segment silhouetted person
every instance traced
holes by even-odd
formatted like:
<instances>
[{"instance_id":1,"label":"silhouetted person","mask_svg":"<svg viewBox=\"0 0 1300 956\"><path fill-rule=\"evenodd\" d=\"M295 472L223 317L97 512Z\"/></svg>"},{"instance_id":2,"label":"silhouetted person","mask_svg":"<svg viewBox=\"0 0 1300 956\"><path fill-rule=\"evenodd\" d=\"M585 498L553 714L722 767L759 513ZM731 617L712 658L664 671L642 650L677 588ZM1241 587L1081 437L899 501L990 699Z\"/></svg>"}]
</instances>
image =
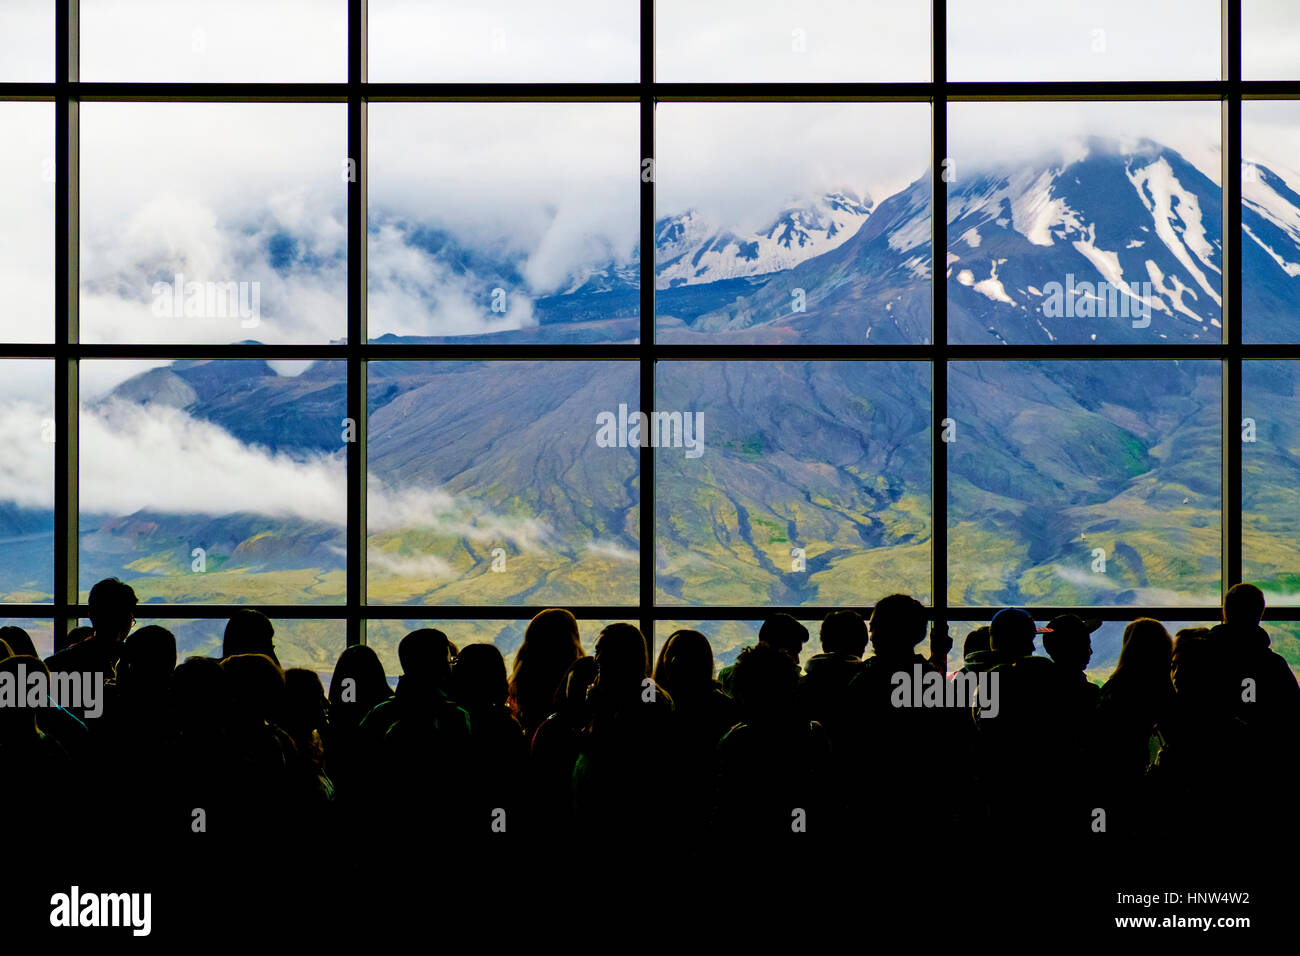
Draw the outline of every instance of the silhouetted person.
<instances>
[{"instance_id":1,"label":"silhouetted person","mask_svg":"<svg viewBox=\"0 0 1300 956\"><path fill-rule=\"evenodd\" d=\"M471 825L488 831L485 823L489 821L498 828L495 832L511 832L520 815L519 805L528 755L528 744L522 727L508 707L508 682L504 658L496 646L489 643L471 643L459 652L452 666L452 694L458 704L468 712L470 721L470 776L466 783L473 790Z\"/></svg>"},{"instance_id":2,"label":"silhouetted person","mask_svg":"<svg viewBox=\"0 0 1300 956\"><path fill-rule=\"evenodd\" d=\"M244 797L235 795L239 785L240 760L232 727L230 681L220 662L214 658L190 657L177 666L172 679L173 712L176 718L177 741L172 776L178 814L178 831L194 833L193 827L201 823L204 833L229 835L238 831L240 821L236 817L236 804Z\"/></svg>"},{"instance_id":3,"label":"silhouetted person","mask_svg":"<svg viewBox=\"0 0 1300 956\"><path fill-rule=\"evenodd\" d=\"M238 654L222 659L221 667L227 678L230 720L227 728L234 751L235 765L231 782L234 801L229 811L238 830L256 835L269 834L300 823L292 812L298 803L293 772L298 757L292 739L283 728L285 713L285 681L282 669L269 656L262 654Z\"/></svg>"},{"instance_id":4,"label":"silhouetted person","mask_svg":"<svg viewBox=\"0 0 1300 956\"><path fill-rule=\"evenodd\" d=\"M46 706L37 712L37 722L39 730L55 739L74 761L84 762L90 754L91 740L86 724L54 699L52 689L46 700ZM23 629L16 626L0 627L0 661L12 656L27 657L38 657L31 636Z\"/></svg>"},{"instance_id":5,"label":"silhouetted person","mask_svg":"<svg viewBox=\"0 0 1300 956\"><path fill-rule=\"evenodd\" d=\"M371 646L354 645L345 649L336 663L329 688L327 729L323 732L325 748L327 773L338 789L340 800L349 801L362 783L360 775L363 771L366 757L360 731L362 721L374 706L393 697L382 662Z\"/></svg>"},{"instance_id":6,"label":"silhouetted person","mask_svg":"<svg viewBox=\"0 0 1300 956\"><path fill-rule=\"evenodd\" d=\"M628 833L663 830L663 820L655 816L670 792L672 699L650 679L649 649L639 629L628 623L616 623L603 628L595 644L596 676L587 694L591 717L573 770L575 815L580 825L596 833Z\"/></svg>"},{"instance_id":7,"label":"silhouetted person","mask_svg":"<svg viewBox=\"0 0 1300 956\"><path fill-rule=\"evenodd\" d=\"M1048 658L1033 655L1038 629L1030 613L1021 608L1004 608L991 619L991 650L1002 660L987 672L991 695L996 694L996 706L981 705L976 713L980 774L989 798L993 823L1020 837L1041 829L1082 833L1086 818L1078 783L1086 740L1070 695L1077 679ZM1027 813L1023 800L1026 793L1035 794L1034 813Z\"/></svg>"},{"instance_id":8,"label":"silhouetted person","mask_svg":"<svg viewBox=\"0 0 1300 956\"><path fill-rule=\"evenodd\" d=\"M116 799L115 821L149 838L165 839L166 827L174 822L169 816L171 797L171 757L176 748L177 729L172 707L171 684L176 663L176 641L172 632L158 625L148 625L132 632L122 641L112 706L96 723L100 733L99 748L106 765L102 774L106 793Z\"/></svg>"},{"instance_id":9,"label":"silhouetted person","mask_svg":"<svg viewBox=\"0 0 1300 956\"><path fill-rule=\"evenodd\" d=\"M512 710L530 739L540 724L550 714L556 687L573 661L584 655L576 619L569 611L556 608L541 611L528 623L522 643L516 651L509 682L509 699Z\"/></svg>"},{"instance_id":10,"label":"silhouetted person","mask_svg":"<svg viewBox=\"0 0 1300 956\"><path fill-rule=\"evenodd\" d=\"M785 652L798 664L803 646L809 638L809 632L803 624L788 614L775 614L765 620L759 631L758 642L767 644ZM725 667L719 672L718 679L723 691L734 697L733 676L735 663Z\"/></svg>"},{"instance_id":11,"label":"silhouetted person","mask_svg":"<svg viewBox=\"0 0 1300 956\"><path fill-rule=\"evenodd\" d=\"M991 640L991 626L983 625L973 629L963 641L963 663L958 672L963 673L973 672L977 673L989 670L1003 661L992 651Z\"/></svg>"},{"instance_id":12,"label":"silhouetted person","mask_svg":"<svg viewBox=\"0 0 1300 956\"><path fill-rule=\"evenodd\" d=\"M307 813L312 814L316 825L327 823L326 809L335 797L335 787L326 770L323 731L326 726L327 701L320 677L315 671L304 668L292 668L285 671L285 703L283 728L294 742L295 754L291 769L295 798Z\"/></svg>"},{"instance_id":13,"label":"silhouetted person","mask_svg":"<svg viewBox=\"0 0 1300 956\"><path fill-rule=\"evenodd\" d=\"M1149 772L1153 791L1151 804L1158 808L1168 834L1198 833L1201 843L1212 833L1212 843L1230 842L1239 847L1241 838L1248 838L1255 826L1252 817L1262 816L1255 805L1261 794L1268 793L1268 754L1259 748L1259 740L1234 713L1239 696L1236 673L1228 666L1222 642L1211 638L1208 628L1180 630L1173 643L1171 674L1175 694L1156 730L1161 744Z\"/></svg>"},{"instance_id":14,"label":"silhouetted person","mask_svg":"<svg viewBox=\"0 0 1300 956\"><path fill-rule=\"evenodd\" d=\"M468 713L452 701L445 690L451 683L452 644L442 630L423 628L408 633L397 646L403 672L392 699L377 704L360 724L364 745L376 756L371 797L379 803L371 805L426 822L425 833L444 830L466 810L466 797L460 781L466 772L471 728Z\"/></svg>"},{"instance_id":15,"label":"silhouetted person","mask_svg":"<svg viewBox=\"0 0 1300 956\"><path fill-rule=\"evenodd\" d=\"M683 629L672 632L661 648L654 671L654 681L667 692L673 703L676 744L678 755L673 782L676 792L665 811L674 814L680 827L698 831L706 830L711 810L717 746L722 737L739 719L739 708L735 701L723 692L714 677L714 661L712 648L707 637L698 631Z\"/></svg>"},{"instance_id":16,"label":"silhouetted person","mask_svg":"<svg viewBox=\"0 0 1300 956\"><path fill-rule=\"evenodd\" d=\"M107 699L114 684L116 668L121 651L121 644L135 623L134 615L137 599L133 589L116 578L107 578L91 587L88 600L92 631L90 636L51 656L46 663L52 674L64 673L88 675L97 687L94 693L99 695L105 710L112 708ZM82 720L86 716L87 708L74 706L65 701L60 702Z\"/></svg>"},{"instance_id":17,"label":"silhouetted person","mask_svg":"<svg viewBox=\"0 0 1300 956\"><path fill-rule=\"evenodd\" d=\"M69 826L86 826L88 833L99 821L79 813L72 817L74 797L81 789L72 759L54 737L40 730L37 720L42 708L23 706L0 706L0 762L4 782L0 789L0 819L15 824L9 831L15 843L26 840L44 845L50 833L67 832ZM37 657L24 655L12 655L0 660L0 682L25 689L30 676L38 673L48 680L49 672Z\"/></svg>"},{"instance_id":18,"label":"silhouetted person","mask_svg":"<svg viewBox=\"0 0 1300 956\"><path fill-rule=\"evenodd\" d=\"M224 633L222 657L246 654L260 654L266 656L279 666L279 661L274 649L274 626L268 617L261 612L251 608L240 608L228 620Z\"/></svg>"},{"instance_id":19,"label":"silhouetted person","mask_svg":"<svg viewBox=\"0 0 1300 956\"><path fill-rule=\"evenodd\" d=\"M38 657L33 640L25 629L11 625L0 627L0 641L4 641L12 655Z\"/></svg>"},{"instance_id":20,"label":"silhouetted person","mask_svg":"<svg viewBox=\"0 0 1300 956\"><path fill-rule=\"evenodd\" d=\"M1066 613L1048 621L1048 632L1043 635L1042 641L1044 650L1067 678L1067 685L1076 689L1078 706L1081 714L1089 716L1097 706L1100 688L1086 677L1086 668L1092 657L1091 634L1101 627L1102 622L1098 620L1085 621L1076 615Z\"/></svg>"},{"instance_id":21,"label":"silhouetted person","mask_svg":"<svg viewBox=\"0 0 1300 956\"><path fill-rule=\"evenodd\" d=\"M1099 696L1096 748L1098 780L1104 801L1111 809L1111 827L1123 831L1126 826L1132 830L1146 826L1148 813L1143 786L1145 772L1158 751L1157 725L1167 720L1173 703L1174 690L1171 678L1172 639L1159 621L1143 617L1131 622L1125 629L1119 658L1115 670L1103 686Z\"/></svg>"},{"instance_id":22,"label":"silhouetted person","mask_svg":"<svg viewBox=\"0 0 1300 956\"><path fill-rule=\"evenodd\" d=\"M573 822L572 789L573 770L591 715L586 694L596 675L595 657L583 656L574 661L566 672L555 692L552 712L541 724L530 742L528 826L535 831L545 828L566 827Z\"/></svg>"},{"instance_id":23,"label":"silhouetted person","mask_svg":"<svg viewBox=\"0 0 1300 956\"><path fill-rule=\"evenodd\" d=\"M843 720L848 685L863 667L863 658L869 639L867 626L860 614L849 609L829 612L821 624L819 635L823 652L810 658L800 679L797 695L801 710L808 719L817 721L825 728L833 744Z\"/></svg>"},{"instance_id":24,"label":"silhouetted person","mask_svg":"<svg viewBox=\"0 0 1300 956\"><path fill-rule=\"evenodd\" d=\"M899 695L907 688L906 701L912 702L911 688L916 682L944 678L942 670L931 659L916 652L926 635L927 617L925 607L909 595L893 594L878 600L867 623L873 653L849 685L846 695L846 726L850 735L849 768L854 772L847 795L851 809L871 806L874 819L893 821L905 831L908 824L938 829L937 815L942 811L955 769L956 727L959 721L969 721L969 709L899 706ZM932 645L944 654L946 639L932 632Z\"/></svg>"},{"instance_id":25,"label":"silhouetted person","mask_svg":"<svg viewBox=\"0 0 1300 956\"><path fill-rule=\"evenodd\" d=\"M830 740L821 725L802 715L795 696L800 672L794 658L770 644L762 642L741 652L734 666L735 692L745 718L722 738L718 748L718 773L714 820L727 838L775 838L795 833L833 834L837 828L827 808Z\"/></svg>"},{"instance_id":26,"label":"silhouetted person","mask_svg":"<svg viewBox=\"0 0 1300 956\"><path fill-rule=\"evenodd\" d=\"M1236 687L1234 713L1257 736L1260 748L1275 754L1279 760L1293 761L1297 757L1296 730L1300 723L1300 688L1294 674L1284 659L1270 648L1270 637L1260 623L1265 612L1265 599L1261 589L1241 582L1228 590L1223 603L1223 622L1211 630L1209 639L1217 644Z\"/></svg>"}]
</instances>

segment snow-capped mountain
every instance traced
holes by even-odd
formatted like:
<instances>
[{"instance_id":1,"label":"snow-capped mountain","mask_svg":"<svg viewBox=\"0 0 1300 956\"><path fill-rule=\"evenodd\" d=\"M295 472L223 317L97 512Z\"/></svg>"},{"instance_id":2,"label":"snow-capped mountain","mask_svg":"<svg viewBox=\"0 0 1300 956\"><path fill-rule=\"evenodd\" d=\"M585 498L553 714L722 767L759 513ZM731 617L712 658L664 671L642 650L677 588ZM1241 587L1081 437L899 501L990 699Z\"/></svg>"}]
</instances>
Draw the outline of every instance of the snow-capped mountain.
<instances>
[{"instance_id":1,"label":"snow-capped mountain","mask_svg":"<svg viewBox=\"0 0 1300 956\"><path fill-rule=\"evenodd\" d=\"M1148 140L1125 144L1095 136L1083 142L1069 159L1052 164L1028 163L971 173L948 185L946 279L950 341L959 343L1103 343L1214 342L1222 338L1222 193L1220 187L1177 151ZM928 174L882 202L852 237L787 269L737 282L720 281L661 292L657 298L660 335L663 341L840 342L927 342L931 332L930 249L930 182ZM1300 196L1292 187L1300 178L1257 163L1247 169L1243 211L1243 335L1246 341L1288 341L1297 337L1293 303L1300 297Z\"/></svg>"},{"instance_id":2,"label":"snow-capped mountain","mask_svg":"<svg viewBox=\"0 0 1300 956\"><path fill-rule=\"evenodd\" d=\"M664 289L782 271L840 246L854 235L872 212L872 200L847 189L834 191L786 207L766 227L754 233L740 234L694 210L659 220L656 224L656 288Z\"/></svg>"}]
</instances>

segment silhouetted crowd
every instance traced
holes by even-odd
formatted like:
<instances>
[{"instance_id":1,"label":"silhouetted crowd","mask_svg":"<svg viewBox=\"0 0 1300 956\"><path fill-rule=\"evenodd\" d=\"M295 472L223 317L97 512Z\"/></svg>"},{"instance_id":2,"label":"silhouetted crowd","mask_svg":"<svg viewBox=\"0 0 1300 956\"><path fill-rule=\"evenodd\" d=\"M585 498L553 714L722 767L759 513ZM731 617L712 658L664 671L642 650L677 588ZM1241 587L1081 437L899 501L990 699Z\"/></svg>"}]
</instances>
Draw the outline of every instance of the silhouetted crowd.
<instances>
[{"instance_id":1,"label":"silhouetted crowd","mask_svg":"<svg viewBox=\"0 0 1300 956\"><path fill-rule=\"evenodd\" d=\"M107 578L89 592L89 633L41 663L25 630L0 629L0 675L69 674L94 683L102 711L52 704L0 707L0 809L7 824L27 820L103 840L183 840L191 835L336 837L395 825L406 839L569 833L768 837L866 832L887 840L921 833L946 841L997 834L1036 839L1106 832L1137 840L1195 830L1231 839L1260 833L1273 806L1287 802L1296 762L1300 685L1261 625L1264 594L1246 583L1228 591L1220 625L1170 633L1151 617L1127 624L1116 670L1100 688L1085 676L1097 622L1063 614L1041 628L1023 609L1005 608L966 638L961 668L949 674L947 631L928 628L925 607L908 595L887 595L865 617L852 610L832 610L819 625L820 653L798 664L810 631L789 615L773 615L731 665L716 673L711 643L697 630L675 630L652 662L642 631L627 622L604 626L587 654L575 616L561 608L533 617L510 666L492 643L457 645L439 629L412 630L399 644L400 677L394 687L371 647L349 646L339 657L327 692L315 671L279 666L271 620L253 609L240 610L227 622L221 659L191 656L178 665L174 634L159 625L133 629L136 597L129 585ZM943 699L967 674L980 678L978 699ZM1040 633L1046 657L1033 653Z\"/></svg>"}]
</instances>

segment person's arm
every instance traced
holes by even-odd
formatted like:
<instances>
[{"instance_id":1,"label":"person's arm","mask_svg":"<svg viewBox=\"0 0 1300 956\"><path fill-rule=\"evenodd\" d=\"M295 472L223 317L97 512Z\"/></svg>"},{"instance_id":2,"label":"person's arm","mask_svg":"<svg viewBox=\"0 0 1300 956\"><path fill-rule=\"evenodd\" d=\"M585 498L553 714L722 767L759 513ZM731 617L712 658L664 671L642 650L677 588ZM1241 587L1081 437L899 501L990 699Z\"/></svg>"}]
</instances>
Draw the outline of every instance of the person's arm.
<instances>
[{"instance_id":1,"label":"person's arm","mask_svg":"<svg viewBox=\"0 0 1300 956\"><path fill-rule=\"evenodd\" d=\"M949 632L948 623L944 622L943 632L939 631L939 621L935 619L932 623L929 641L929 661L937 667L947 677L947 658L953 646L953 641Z\"/></svg>"}]
</instances>

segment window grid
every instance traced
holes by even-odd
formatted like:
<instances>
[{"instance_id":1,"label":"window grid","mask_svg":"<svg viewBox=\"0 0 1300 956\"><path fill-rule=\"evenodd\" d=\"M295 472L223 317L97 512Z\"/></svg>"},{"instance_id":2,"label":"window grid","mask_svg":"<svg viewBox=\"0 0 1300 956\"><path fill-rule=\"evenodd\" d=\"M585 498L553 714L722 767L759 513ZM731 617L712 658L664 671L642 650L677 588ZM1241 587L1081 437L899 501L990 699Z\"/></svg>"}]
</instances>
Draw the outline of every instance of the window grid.
<instances>
[{"instance_id":1,"label":"window grid","mask_svg":"<svg viewBox=\"0 0 1300 956\"><path fill-rule=\"evenodd\" d=\"M54 601L50 604L8 604L3 616L54 620L57 641L86 614L78 593L78 370L80 359L344 359L347 367L347 414L357 425L357 440L347 445L347 600L337 605L261 605L273 618L346 620L348 645L365 642L365 619L524 619L540 608L514 605L366 605L366 375L368 362L390 359L635 359L639 364L641 408L654 408L654 365L662 360L916 360L929 362L932 370L932 617L936 620L987 620L996 608L947 604L947 448L942 439L949 362L965 360L1215 359L1222 364L1222 588L1241 581L1242 506L1241 475L1242 362L1251 359L1300 359L1300 345L1243 345L1241 325L1241 119L1243 99L1300 98L1300 82L1242 81L1240 0L1223 0L1223 78L1213 82L947 82L946 0L932 0L932 77L929 83L827 84L657 83L654 74L654 2L641 0L640 83L487 84L369 83L367 77L367 0L349 0L347 83L80 83L78 65L78 0L56 0L55 83L0 83L0 99L53 101L56 110L55 343L0 345L3 357L54 358L56 424ZM1218 345L950 345L947 340L946 276L934 267L932 344L887 346L655 345L654 181L642 182L640 216L641 264L640 339L632 345L369 345L367 338L367 104L374 102L568 100L639 102L641 156L654 158L654 108L659 100L860 100L929 102L932 106L932 172L942 170L947 148L947 103L960 101L1073 99L1219 99L1223 112L1223 339ZM358 173L347 189L348 239L347 342L339 345L82 345L78 333L78 120L81 101L346 102L348 151ZM640 449L641 526L640 605L573 606L579 619L638 619L648 641L654 643L654 622L687 616L703 620L755 620L779 610L810 621L821 616L824 606L655 606L654 448ZM1208 620L1216 614L1210 606L1069 607L1102 620L1123 620L1139 612L1169 620ZM932 262L946 248L946 183L932 175ZM234 605L147 605L149 616L161 619L226 617ZM1300 606L1270 608L1269 620L1300 620ZM1040 618L1068 609L1034 606Z\"/></svg>"}]
</instances>

